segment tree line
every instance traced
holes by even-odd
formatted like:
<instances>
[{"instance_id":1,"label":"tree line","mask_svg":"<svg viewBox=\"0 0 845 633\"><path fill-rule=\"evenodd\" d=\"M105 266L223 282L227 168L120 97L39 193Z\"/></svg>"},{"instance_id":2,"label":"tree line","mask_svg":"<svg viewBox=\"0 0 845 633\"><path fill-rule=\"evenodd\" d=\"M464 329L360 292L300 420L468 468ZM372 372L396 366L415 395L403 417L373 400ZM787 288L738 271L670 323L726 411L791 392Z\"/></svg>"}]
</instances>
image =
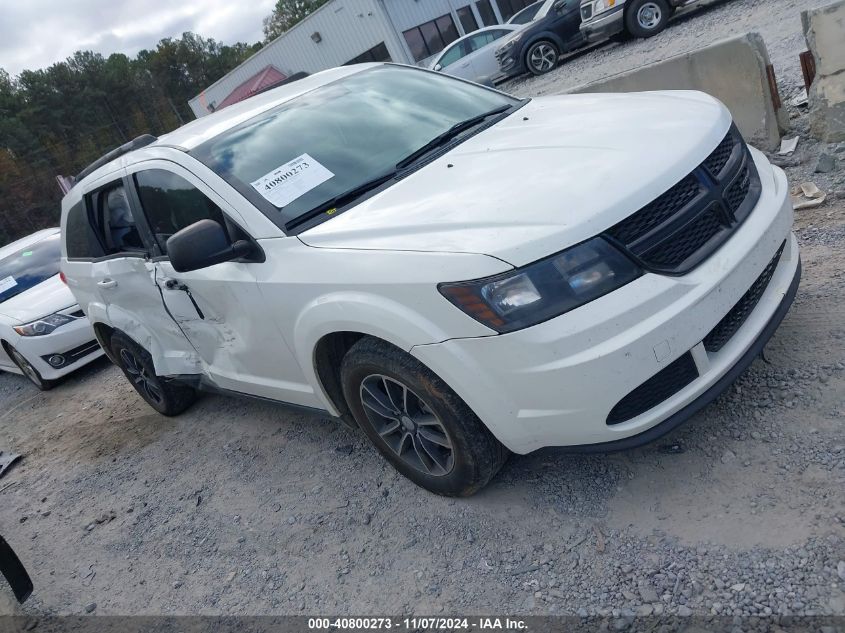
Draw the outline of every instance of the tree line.
<instances>
[{"instance_id":1,"label":"tree line","mask_svg":"<svg viewBox=\"0 0 845 633\"><path fill-rule=\"evenodd\" d=\"M263 43L226 45L187 31L181 37L161 39L153 50L141 50L134 58L118 53L107 56L88 51L77 52L68 59L41 70L26 70L14 78L0 67L0 246L41 228L59 225L61 195L56 175L73 176L106 152L142 134L162 135L195 118L187 102L260 49ZM264 42L272 41L329 0L277 0L272 12L263 20Z\"/></svg>"},{"instance_id":2,"label":"tree line","mask_svg":"<svg viewBox=\"0 0 845 633\"><path fill-rule=\"evenodd\" d=\"M123 54L102 55L88 51L78 52L66 60L40 70L26 70L14 78L0 68L0 245L44 227L56 226L59 222L61 193L55 179L56 175L74 175L105 152L142 134L161 135L195 118L186 102L261 48L261 43L225 45L189 32L178 38L163 38L153 50L141 50L133 59Z\"/></svg>"}]
</instances>

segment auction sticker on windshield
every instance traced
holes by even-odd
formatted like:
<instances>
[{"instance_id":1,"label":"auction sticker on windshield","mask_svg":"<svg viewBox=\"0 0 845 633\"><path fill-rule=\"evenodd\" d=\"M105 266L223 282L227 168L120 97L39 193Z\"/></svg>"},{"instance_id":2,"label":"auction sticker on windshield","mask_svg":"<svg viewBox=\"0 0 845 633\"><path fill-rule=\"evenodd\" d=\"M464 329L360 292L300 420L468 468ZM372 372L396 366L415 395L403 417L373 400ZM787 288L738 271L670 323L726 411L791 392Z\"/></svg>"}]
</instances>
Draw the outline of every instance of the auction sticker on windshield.
<instances>
[{"instance_id":1,"label":"auction sticker on windshield","mask_svg":"<svg viewBox=\"0 0 845 633\"><path fill-rule=\"evenodd\" d=\"M0 294L1 294L17 286L16 280L11 276L7 276L6 278L0 279Z\"/></svg>"},{"instance_id":2,"label":"auction sticker on windshield","mask_svg":"<svg viewBox=\"0 0 845 633\"><path fill-rule=\"evenodd\" d=\"M273 205L279 208L283 207L322 184L334 176L333 173L306 153L290 161L251 183L252 187Z\"/></svg>"}]
</instances>

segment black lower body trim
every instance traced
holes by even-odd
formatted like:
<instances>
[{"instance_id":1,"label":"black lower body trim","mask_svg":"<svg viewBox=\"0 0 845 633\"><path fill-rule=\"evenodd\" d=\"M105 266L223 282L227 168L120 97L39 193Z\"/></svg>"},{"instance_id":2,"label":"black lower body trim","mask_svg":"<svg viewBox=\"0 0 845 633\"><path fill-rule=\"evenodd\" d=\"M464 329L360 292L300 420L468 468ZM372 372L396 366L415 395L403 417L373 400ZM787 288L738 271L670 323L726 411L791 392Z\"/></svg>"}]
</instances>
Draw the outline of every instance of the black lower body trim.
<instances>
[{"instance_id":1,"label":"black lower body trim","mask_svg":"<svg viewBox=\"0 0 845 633\"><path fill-rule=\"evenodd\" d=\"M199 374L181 374L164 376L165 380L193 388L202 392L231 397L254 400L275 404L292 411L325 419L334 420L339 420L327 410L287 402L263 396L255 395L228 389L218 386L211 379Z\"/></svg>"},{"instance_id":2,"label":"black lower body trim","mask_svg":"<svg viewBox=\"0 0 845 633\"><path fill-rule=\"evenodd\" d=\"M576 453L611 452L635 448L651 442L672 431L713 401L720 395L747 369L763 350L786 315L793 302L799 286L802 269L800 261L790 286L779 306L750 348L739 359L716 383L695 400L659 424L639 434L618 440L594 444L559 447L555 450Z\"/></svg>"}]
</instances>

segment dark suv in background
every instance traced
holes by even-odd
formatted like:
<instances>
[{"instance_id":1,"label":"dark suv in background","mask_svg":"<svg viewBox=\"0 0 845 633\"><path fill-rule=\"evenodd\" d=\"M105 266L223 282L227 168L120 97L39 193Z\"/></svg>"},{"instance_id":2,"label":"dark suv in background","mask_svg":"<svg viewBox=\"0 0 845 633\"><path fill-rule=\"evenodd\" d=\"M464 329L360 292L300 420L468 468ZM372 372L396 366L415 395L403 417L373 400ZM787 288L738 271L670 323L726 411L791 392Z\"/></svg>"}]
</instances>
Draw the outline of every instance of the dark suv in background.
<instances>
[{"instance_id":1,"label":"dark suv in background","mask_svg":"<svg viewBox=\"0 0 845 633\"><path fill-rule=\"evenodd\" d=\"M497 80L511 77L528 71L536 75L545 74L557 66L560 55L580 47L586 43L584 35L580 32L581 18L579 0L546 0L537 12L535 19L524 28L506 39L496 51L501 73Z\"/></svg>"}]
</instances>

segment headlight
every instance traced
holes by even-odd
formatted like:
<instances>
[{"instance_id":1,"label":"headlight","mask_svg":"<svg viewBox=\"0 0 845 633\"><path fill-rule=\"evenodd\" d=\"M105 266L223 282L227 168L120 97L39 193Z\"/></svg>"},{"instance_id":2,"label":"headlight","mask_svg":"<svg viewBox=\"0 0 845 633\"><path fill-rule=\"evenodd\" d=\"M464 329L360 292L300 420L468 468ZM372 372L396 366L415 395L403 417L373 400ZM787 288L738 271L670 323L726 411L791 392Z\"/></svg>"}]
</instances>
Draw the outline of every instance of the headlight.
<instances>
[{"instance_id":1,"label":"headlight","mask_svg":"<svg viewBox=\"0 0 845 633\"><path fill-rule=\"evenodd\" d=\"M616 5L616 0L596 0L594 6L593 13L596 14L606 11L612 8Z\"/></svg>"},{"instance_id":2,"label":"headlight","mask_svg":"<svg viewBox=\"0 0 845 633\"><path fill-rule=\"evenodd\" d=\"M75 318L67 315L56 313L33 322L19 326L15 326L14 329L20 336L39 336L49 334L59 327L75 320Z\"/></svg>"},{"instance_id":3,"label":"headlight","mask_svg":"<svg viewBox=\"0 0 845 633\"><path fill-rule=\"evenodd\" d=\"M642 270L623 254L601 238L594 238L579 245L521 268L491 277L472 281L440 284L438 288L442 294L460 309L483 324L501 333L509 332L531 326L560 315L602 296L632 281L642 275Z\"/></svg>"}]
</instances>

